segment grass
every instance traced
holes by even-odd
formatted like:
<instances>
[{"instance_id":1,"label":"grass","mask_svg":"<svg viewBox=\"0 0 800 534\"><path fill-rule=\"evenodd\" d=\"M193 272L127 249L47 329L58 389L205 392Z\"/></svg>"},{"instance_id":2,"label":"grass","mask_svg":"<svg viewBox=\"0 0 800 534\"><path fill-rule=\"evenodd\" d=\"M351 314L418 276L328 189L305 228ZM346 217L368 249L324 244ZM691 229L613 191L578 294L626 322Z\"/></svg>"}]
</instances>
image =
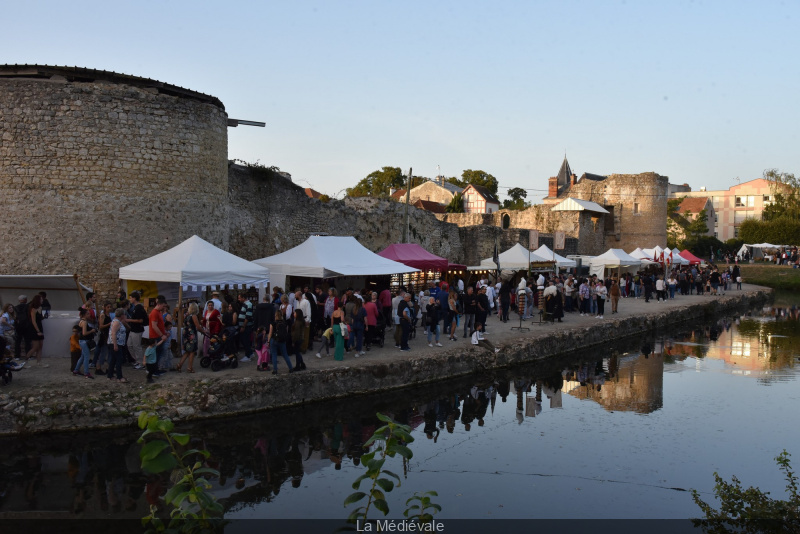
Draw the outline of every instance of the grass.
<instances>
[{"instance_id":1,"label":"grass","mask_svg":"<svg viewBox=\"0 0 800 534\"><path fill-rule=\"evenodd\" d=\"M761 263L748 264L740 264L741 275L744 282L783 290L800 291L800 269L796 269L786 266L777 266L773 264Z\"/></svg>"}]
</instances>

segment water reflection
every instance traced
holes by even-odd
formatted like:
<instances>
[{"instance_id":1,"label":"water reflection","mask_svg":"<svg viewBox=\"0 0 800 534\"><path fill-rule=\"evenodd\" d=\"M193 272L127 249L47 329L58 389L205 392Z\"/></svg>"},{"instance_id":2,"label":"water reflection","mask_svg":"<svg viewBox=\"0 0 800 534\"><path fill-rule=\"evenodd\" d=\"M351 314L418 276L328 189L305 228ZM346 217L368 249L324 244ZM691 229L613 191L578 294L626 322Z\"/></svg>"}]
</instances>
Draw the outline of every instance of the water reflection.
<instances>
[{"instance_id":1,"label":"water reflection","mask_svg":"<svg viewBox=\"0 0 800 534\"><path fill-rule=\"evenodd\" d=\"M665 377L686 371L708 370L708 363L716 360L727 373L758 377L763 382L793 379L800 340L797 308L768 308L757 314L722 319L688 329L679 335L672 332L653 334L605 349L599 349L498 374L449 382L440 386L192 426L188 430L196 439L192 446L210 450L207 465L221 472L211 491L223 502L230 518L246 512L260 516L309 517L343 516L340 504L363 454L371 449L363 445L381 423L374 417L377 410L413 427L421 457L403 463L403 476L410 470L433 470L443 462L468 468L494 455L512 457L527 446L511 439L507 445L498 436L508 436L507 424L531 435L553 418L563 422L563 436L570 435L566 425L575 425L574 413L583 426L603 412L632 426L622 413L655 415L679 399L665 395ZM168 475L154 476L140 471L135 431L0 441L0 518L14 512L29 517L143 517L172 484ZM316 501L310 509L286 508L286 493L296 492ZM586 448L572 454L592 455L592 440L587 440ZM521 518L529 513L525 507L516 512ZM636 434L636 427L628 427L626 433ZM605 430L595 430L595 437Z\"/></svg>"}]
</instances>

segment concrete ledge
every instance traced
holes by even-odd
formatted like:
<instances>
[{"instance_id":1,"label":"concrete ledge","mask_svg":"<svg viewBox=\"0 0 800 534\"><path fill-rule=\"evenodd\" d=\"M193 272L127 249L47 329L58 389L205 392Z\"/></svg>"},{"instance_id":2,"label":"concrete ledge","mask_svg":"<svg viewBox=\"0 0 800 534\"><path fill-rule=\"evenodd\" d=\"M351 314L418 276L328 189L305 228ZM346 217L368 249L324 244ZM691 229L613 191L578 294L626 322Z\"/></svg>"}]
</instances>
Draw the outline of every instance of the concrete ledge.
<instances>
[{"instance_id":1,"label":"concrete ledge","mask_svg":"<svg viewBox=\"0 0 800 534\"><path fill-rule=\"evenodd\" d=\"M181 380L139 388L115 384L93 386L93 382L111 382L99 377L96 381L81 380L80 387L70 388L67 383L74 379L59 371L48 384L25 388L24 373L37 372L24 370L13 385L0 390L0 436L126 427L134 426L140 406L163 397L167 403L159 410L176 421L218 418L411 387L542 360L574 351L595 347L601 352L604 346L621 339L689 321L699 321L765 303L771 298L772 289L751 286L747 290L716 297L682 297L680 302L656 303L646 309L651 313L638 312L644 303L629 303L629 316L600 321L568 316L568 322L555 326L526 323L532 331L524 333L509 330L513 323L505 324L490 320L490 338L500 350L499 354L464 342L436 351L421 350L404 353L387 348L371 352L368 358L335 362L329 359L305 372L275 377L269 373L256 373L245 367L238 374L206 373L207 378L194 379L195 375L179 375Z\"/></svg>"}]
</instances>

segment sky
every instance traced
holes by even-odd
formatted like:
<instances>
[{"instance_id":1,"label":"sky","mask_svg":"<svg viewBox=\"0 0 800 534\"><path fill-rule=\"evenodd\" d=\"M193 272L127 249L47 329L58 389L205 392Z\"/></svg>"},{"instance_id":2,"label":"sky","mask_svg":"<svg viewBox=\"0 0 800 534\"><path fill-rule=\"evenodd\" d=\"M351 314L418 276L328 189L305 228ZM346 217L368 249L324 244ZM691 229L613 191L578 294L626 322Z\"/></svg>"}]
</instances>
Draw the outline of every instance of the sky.
<instances>
[{"instance_id":1,"label":"sky","mask_svg":"<svg viewBox=\"0 0 800 534\"><path fill-rule=\"evenodd\" d=\"M482 169L499 179L501 197L511 187L522 187L534 202L546 195L548 177L556 175L566 153L574 173L623 174L653 171L694 188L723 189L761 176L767 168L800 174L800 67L800 1L559 1L491 2L455 1L421 2L355 1L167 2L5 1L5 23L0 34L0 63L63 65L109 70L158 80L219 97L231 118L266 122L266 127L229 128L229 158L277 166L299 184L336 197L381 166L399 167L420 176L460 176L464 169Z\"/></svg>"}]
</instances>

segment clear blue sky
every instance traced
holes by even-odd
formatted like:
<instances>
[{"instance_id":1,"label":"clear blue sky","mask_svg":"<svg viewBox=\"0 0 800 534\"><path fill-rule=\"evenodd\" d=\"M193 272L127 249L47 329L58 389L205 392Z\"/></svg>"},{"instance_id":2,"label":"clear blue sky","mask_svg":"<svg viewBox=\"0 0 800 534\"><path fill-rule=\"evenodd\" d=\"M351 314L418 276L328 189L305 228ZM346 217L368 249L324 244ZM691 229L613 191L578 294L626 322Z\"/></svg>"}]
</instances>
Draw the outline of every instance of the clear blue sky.
<instances>
[{"instance_id":1,"label":"clear blue sky","mask_svg":"<svg viewBox=\"0 0 800 534\"><path fill-rule=\"evenodd\" d=\"M800 67L800 3L796 1L613 1L489 2L285 1L277 2L6 2L0 42L0 63L76 65L148 77L218 96L231 117L267 122L267 128L229 128L229 157L277 166L291 173L296 182L332 195L383 166L413 167L415 175L435 176L437 164L446 176L460 175L464 169L482 169L497 177L501 186L544 190L566 153L574 171L603 174L653 171L669 176L671 182L718 189L760 176L765 167L800 173ZM530 190L528 199L537 201L546 193Z\"/></svg>"}]
</instances>

